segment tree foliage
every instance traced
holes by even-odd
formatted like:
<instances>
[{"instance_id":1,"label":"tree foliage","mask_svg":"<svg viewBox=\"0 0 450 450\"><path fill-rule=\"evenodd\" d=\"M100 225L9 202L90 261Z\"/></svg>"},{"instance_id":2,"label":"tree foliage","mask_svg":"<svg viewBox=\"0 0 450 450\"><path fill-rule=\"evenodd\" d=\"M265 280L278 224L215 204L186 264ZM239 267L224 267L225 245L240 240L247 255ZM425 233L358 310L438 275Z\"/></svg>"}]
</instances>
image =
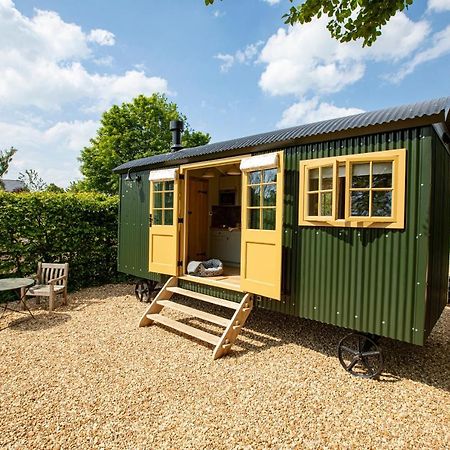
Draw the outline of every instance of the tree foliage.
<instances>
[{"instance_id":1,"label":"tree foliage","mask_svg":"<svg viewBox=\"0 0 450 450\"><path fill-rule=\"evenodd\" d=\"M287 24L293 25L297 23L304 24L322 16L327 16L329 19L327 27L333 37L341 42L347 42L362 39L363 46L371 46L381 34L381 28L399 11L401 11L413 4L414 0L306 0L296 6L292 6L283 18ZM205 4L209 5L213 4L215 0L205 0ZM291 4L297 0L289 0Z\"/></svg>"},{"instance_id":2,"label":"tree foliage","mask_svg":"<svg viewBox=\"0 0 450 450\"><path fill-rule=\"evenodd\" d=\"M18 179L24 183L25 189L31 192L38 192L46 190L47 185L44 181L39 175L37 171L33 169L27 169L24 173L20 173Z\"/></svg>"},{"instance_id":3,"label":"tree foliage","mask_svg":"<svg viewBox=\"0 0 450 450\"><path fill-rule=\"evenodd\" d=\"M84 177L82 185L83 189L112 194L118 193L118 176L112 173L113 168L128 161L170 151L171 142L170 121L180 119L185 121L185 131L182 138L185 148L209 143L210 135L192 130L186 122L186 117L178 111L176 104L168 101L166 95L154 94L148 98L142 94L129 103L124 103L120 106L116 105L103 114L100 127L95 138L91 139L91 145L83 149L80 157L81 165L81 171Z\"/></svg>"},{"instance_id":4,"label":"tree foliage","mask_svg":"<svg viewBox=\"0 0 450 450\"><path fill-rule=\"evenodd\" d=\"M64 193L65 191L65 189L60 187L53 183L51 183L45 187L45 192L60 193Z\"/></svg>"}]
</instances>

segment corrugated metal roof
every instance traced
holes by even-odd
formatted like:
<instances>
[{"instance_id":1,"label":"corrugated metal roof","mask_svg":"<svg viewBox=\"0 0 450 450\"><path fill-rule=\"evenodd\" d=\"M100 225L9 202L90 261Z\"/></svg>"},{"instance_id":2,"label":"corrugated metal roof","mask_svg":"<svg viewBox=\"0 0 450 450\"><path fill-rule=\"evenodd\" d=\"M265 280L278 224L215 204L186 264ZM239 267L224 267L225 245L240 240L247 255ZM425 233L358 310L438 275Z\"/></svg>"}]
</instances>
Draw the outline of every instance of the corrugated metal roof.
<instances>
[{"instance_id":1,"label":"corrugated metal roof","mask_svg":"<svg viewBox=\"0 0 450 450\"><path fill-rule=\"evenodd\" d=\"M146 168L150 166L179 161L210 154L214 154L227 151L265 146L276 143L289 142L318 135L322 135L403 121L434 116L442 113L442 120L447 120L450 107L450 96L437 99L364 113L283 129L191 148L186 148L180 151L161 154L128 162L115 168L114 172L122 172L131 169Z\"/></svg>"}]
</instances>

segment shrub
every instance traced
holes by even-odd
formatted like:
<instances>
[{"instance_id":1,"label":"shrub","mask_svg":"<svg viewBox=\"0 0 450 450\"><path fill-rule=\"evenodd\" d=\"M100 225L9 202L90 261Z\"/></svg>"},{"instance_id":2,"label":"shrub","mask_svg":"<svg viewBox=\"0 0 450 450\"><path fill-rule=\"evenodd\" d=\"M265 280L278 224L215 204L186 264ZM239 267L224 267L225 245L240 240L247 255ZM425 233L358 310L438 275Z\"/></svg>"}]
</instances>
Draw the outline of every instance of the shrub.
<instances>
[{"instance_id":1,"label":"shrub","mask_svg":"<svg viewBox=\"0 0 450 450\"><path fill-rule=\"evenodd\" d=\"M0 277L11 276L29 276L35 273L38 261L53 262L68 262L70 266L69 279L69 288L73 289L117 280L116 260L117 249L118 197L87 193L56 193L46 192L13 194L0 191Z\"/></svg>"}]
</instances>

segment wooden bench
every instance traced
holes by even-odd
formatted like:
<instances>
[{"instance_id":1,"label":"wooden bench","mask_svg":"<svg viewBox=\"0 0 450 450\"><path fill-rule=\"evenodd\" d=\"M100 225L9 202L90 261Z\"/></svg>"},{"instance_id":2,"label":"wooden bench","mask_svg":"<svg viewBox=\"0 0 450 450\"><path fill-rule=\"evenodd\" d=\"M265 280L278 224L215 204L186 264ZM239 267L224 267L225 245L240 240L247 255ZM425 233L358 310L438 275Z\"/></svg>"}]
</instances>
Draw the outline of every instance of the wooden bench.
<instances>
[{"instance_id":1,"label":"wooden bench","mask_svg":"<svg viewBox=\"0 0 450 450\"><path fill-rule=\"evenodd\" d=\"M38 297L49 297L49 312L53 310L55 301L57 295L62 294L63 296L63 304L67 304L67 288L69 265L67 264L43 263L39 262L36 279L37 284L30 288L26 292L23 290L22 295Z\"/></svg>"}]
</instances>

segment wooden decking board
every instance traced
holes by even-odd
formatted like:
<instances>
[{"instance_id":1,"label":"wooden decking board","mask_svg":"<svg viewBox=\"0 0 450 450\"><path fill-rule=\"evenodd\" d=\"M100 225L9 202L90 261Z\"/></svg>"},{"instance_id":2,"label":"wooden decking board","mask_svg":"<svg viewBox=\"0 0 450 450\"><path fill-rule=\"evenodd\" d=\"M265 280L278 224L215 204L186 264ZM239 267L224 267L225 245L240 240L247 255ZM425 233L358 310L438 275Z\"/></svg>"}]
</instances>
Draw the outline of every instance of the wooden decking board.
<instances>
[{"instance_id":1,"label":"wooden decking board","mask_svg":"<svg viewBox=\"0 0 450 450\"><path fill-rule=\"evenodd\" d=\"M148 319L191 336L215 346L219 343L220 337L203 331L161 315L159 314L148 314Z\"/></svg>"},{"instance_id":2,"label":"wooden decking board","mask_svg":"<svg viewBox=\"0 0 450 450\"><path fill-rule=\"evenodd\" d=\"M212 286L244 293L244 292L240 287L240 277L236 276L233 280L231 277L226 277L226 279L219 280L214 277L206 277L204 278L196 276L190 275L184 275L179 277L179 279L194 282L200 284Z\"/></svg>"},{"instance_id":3,"label":"wooden decking board","mask_svg":"<svg viewBox=\"0 0 450 450\"><path fill-rule=\"evenodd\" d=\"M183 313L224 327L227 327L231 319L229 319L212 314L184 305L172 301L166 300L162 300L157 302L162 306L175 310L179 311Z\"/></svg>"},{"instance_id":4,"label":"wooden decking board","mask_svg":"<svg viewBox=\"0 0 450 450\"><path fill-rule=\"evenodd\" d=\"M168 287L167 290L171 292L176 294L181 295L214 304L235 310L239 308L239 303L237 303L222 299L214 297L208 295L195 292L185 289L177 287Z\"/></svg>"}]
</instances>

